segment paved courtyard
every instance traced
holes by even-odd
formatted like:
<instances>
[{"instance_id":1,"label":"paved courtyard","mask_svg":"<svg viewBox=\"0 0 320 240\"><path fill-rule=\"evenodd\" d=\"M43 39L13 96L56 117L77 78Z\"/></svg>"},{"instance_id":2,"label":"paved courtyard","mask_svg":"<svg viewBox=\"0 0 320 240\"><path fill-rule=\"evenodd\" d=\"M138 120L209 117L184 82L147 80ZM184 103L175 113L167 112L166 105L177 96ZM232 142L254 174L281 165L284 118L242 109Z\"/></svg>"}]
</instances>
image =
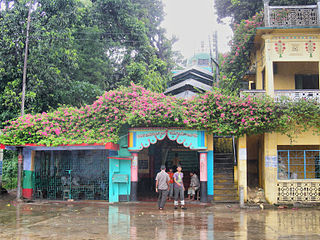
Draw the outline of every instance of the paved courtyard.
<instances>
[{"instance_id":1,"label":"paved courtyard","mask_svg":"<svg viewBox=\"0 0 320 240\"><path fill-rule=\"evenodd\" d=\"M173 239L178 240L183 239L218 240L237 239L241 240L268 239L272 240L279 239L308 239L312 240L320 239L320 208L304 209L291 208L283 209L270 209L266 210L252 209L240 210L238 206L225 204L213 205L189 204L187 210L174 210L172 202L167 203L165 211L158 211L154 202L110 204L101 202L58 203L48 202L22 204L18 205L8 200L0 202L0 239L78 239L110 239L114 240L121 239Z\"/></svg>"}]
</instances>

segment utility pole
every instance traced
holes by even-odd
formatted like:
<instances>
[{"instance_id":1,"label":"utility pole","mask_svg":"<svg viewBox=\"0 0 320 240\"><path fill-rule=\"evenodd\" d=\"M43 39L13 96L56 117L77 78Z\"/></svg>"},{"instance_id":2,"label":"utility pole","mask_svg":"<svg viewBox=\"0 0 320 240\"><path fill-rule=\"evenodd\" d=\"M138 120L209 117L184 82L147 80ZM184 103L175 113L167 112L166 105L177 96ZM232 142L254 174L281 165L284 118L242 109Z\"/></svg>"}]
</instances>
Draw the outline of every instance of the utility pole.
<instances>
[{"instance_id":1,"label":"utility pole","mask_svg":"<svg viewBox=\"0 0 320 240\"><path fill-rule=\"evenodd\" d=\"M26 84L27 70L28 51L29 39L29 33L31 18L31 12L33 1L31 0L29 3L29 7L27 21L26 34L25 49L24 62L22 87L22 93L21 112L21 116L23 116L24 115L25 99Z\"/></svg>"},{"instance_id":2,"label":"utility pole","mask_svg":"<svg viewBox=\"0 0 320 240\"><path fill-rule=\"evenodd\" d=\"M31 18L31 12L32 8L33 0L31 0L29 3L28 15L27 19L26 36L25 47L24 66L23 70L22 89L21 110L21 116L24 116L25 100L26 85L27 69L28 52L29 38L29 33ZM17 187L17 201L21 201L22 199L22 180L23 160L23 148L19 148L18 151L18 166Z\"/></svg>"},{"instance_id":3,"label":"utility pole","mask_svg":"<svg viewBox=\"0 0 320 240\"><path fill-rule=\"evenodd\" d=\"M212 47L211 42L211 38L209 35L208 40L209 40L209 44L210 58L211 60L210 63L212 74L214 72L213 61Z\"/></svg>"},{"instance_id":4,"label":"utility pole","mask_svg":"<svg viewBox=\"0 0 320 240\"><path fill-rule=\"evenodd\" d=\"M22 201L22 174L23 158L23 148L21 147L19 148L18 149L18 168L17 185L17 196L16 198L18 202L21 201Z\"/></svg>"},{"instance_id":5,"label":"utility pole","mask_svg":"<svg viewBox=\"0 0 320 240\"><path fill-rule=\"evenodd\" d=\"M214 58L213 56L212 60L216 67L216 80L218 86L219 84L219 73L220 75L219 66L219 61L218 44L218 34L216 30L215 33L213 35L213 48Z\"/></svg>"}]
</instances>

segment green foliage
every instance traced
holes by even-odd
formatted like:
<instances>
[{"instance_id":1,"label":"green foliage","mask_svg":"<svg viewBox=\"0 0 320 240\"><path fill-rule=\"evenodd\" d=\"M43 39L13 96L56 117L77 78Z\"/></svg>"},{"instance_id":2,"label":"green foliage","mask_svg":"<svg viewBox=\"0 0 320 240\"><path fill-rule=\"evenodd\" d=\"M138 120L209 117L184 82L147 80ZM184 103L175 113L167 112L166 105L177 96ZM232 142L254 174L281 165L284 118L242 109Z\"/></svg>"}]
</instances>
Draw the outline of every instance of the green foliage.
<instances>
[{"instance_id":1,"label":"green foliage","mask_svg":"<svg viewBox=\"0 0 320 240\"><path fill-rule=\"evenodd\" d=\"M238 93L240 88L240 82L241 80L247 72L251 64L250 56L257 27L261 26L263 21L263 13L258 13L248 20L243 20L238 24L234 24L234 35L232 40L230 44L231 48L230 54L223 55L224 59L221 64L221 78L220 87L229 93Z\"/></svg>"},{"instance_id":2,"label":"green foliage","mask_svg":"<svg viewBox=\"0 0 320 240\"><path fill-rule=\"evenodd\" d=\"M146 0L133 1L127 0L99 0L95 1L73 0L35 0L31 18L27 80L26 103L26 113L42 112L63 105L81 106L92 102L105 91L126 84L131 81L130 77L136 77L130 70L131 65L138 63L144 66L147 76L141 80L131 79L155 90L161 91L170 77L170 70L173 65L172 60L171 41L165 37L164 30L160 25L163 18L162 1ZM22 1L10 1L11 7L0 9L0 30L2 34L0 41L0 122L19 116L21 97L21 84L26 32L26 21L28 10L28 0Z\"/></svg>"},{"instance_id":3,"label":"green foliage","mask_svg":"<svg viewBox=\"0 0 320 240\"><path fill-rule=\"evenodd\" d=\"M218 20L222 21L221 20L227 17L231 17L233 21L233 22L238 23L243 19L247 19L253 16L257 12L261 11L263 7L263 0L247 0L243 1L227 0L217 0L219 1L215 1L215 9L217 10Z\"/></svg>"},{"instance_id":4,"label":"green foliage","mask_svg":"<svg viewBox=\"0 0 320 240\"><path fill-rule=\"evenodd\" d=\"M281 125L282 127L281 131L292 135L310 130L313 130L315 134L319 134L320 124L320 104L315 101L311 100L300 99L299 101L291 101L284 97L279 103L278 107L281 111L281 119L286 123Z\"/></svg>"},{"instance_id":5,"label":"green foliage","mask_svg":"<svg viewBox=\"0 0 320 240\"><path fill-rule=\"evenodd\" d=\"M13 151L8 151L4 150L3 169L2 183L3 183L2 187L6 189L15 189L17 186L17 175L18 163L17 152Z\"/></svg>"},{"instance_id":6,"label":"green foliage","mask_svg":"<svg viewBox=\"0 0 320 240\"><path fill-rule=\"evenodd\" d=\"M167 64L163 61L155 57L153 62L148 65L144 62L133 62L126 67L127 71L127 76L125 79L128 84L132 81L152 91L160 93L164 92L167 86L167 82L169 78L169 74L165 75L165 69L167 69Z\"/></svg>"},{"instance_id":7,"label":"green foliage","mask_svg":"<svg viewBox=\"0 0 320 240\"><path fill-rule=\"evenodd\" d=\"M217 10L218 20L222 21L221 20L227 17L231 17L234 23L240 23L244 19L248 19L255 15L258 12L262 11L264 5L262 0L215 0L215 9ZM298 5L313 5L317 3L317 0L271 0L269 4L275 6Z\"/></svg>"}]
</instances>

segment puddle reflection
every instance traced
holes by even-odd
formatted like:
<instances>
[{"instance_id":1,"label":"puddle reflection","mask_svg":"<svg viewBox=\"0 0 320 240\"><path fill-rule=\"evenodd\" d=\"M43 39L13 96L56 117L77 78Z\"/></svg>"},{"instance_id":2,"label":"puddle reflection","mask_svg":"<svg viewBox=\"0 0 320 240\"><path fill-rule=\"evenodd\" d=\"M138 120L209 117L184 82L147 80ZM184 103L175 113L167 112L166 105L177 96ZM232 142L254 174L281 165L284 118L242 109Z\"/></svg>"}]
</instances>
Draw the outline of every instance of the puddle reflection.
<instances>
[{"instance_id":1,"label":"puddle reflection","mask_svg":"<svg viewBox=\"0 0 320 240\"><path fill-rule=\"evenodd\" d=\"M186 211L169 209L162 211L155 210L153 206L147 205L119 205L115 206L107 205L102 206L50 205L45 206L29 205L18 205L10 207L1 209L0 239L19 239L23 240L44 238L49 239L110 239L114 240L130 239L134 240L145 239L173 239L178 240L182 239L219 240L236 239L243 240L266 239L278 240L287 239L320 239L320 211L315 209L283 210L251 210L241 211L237 209L211 208L191 208ZM15 219L7 222L3 219Z\"/></svg>"}]
</instances>

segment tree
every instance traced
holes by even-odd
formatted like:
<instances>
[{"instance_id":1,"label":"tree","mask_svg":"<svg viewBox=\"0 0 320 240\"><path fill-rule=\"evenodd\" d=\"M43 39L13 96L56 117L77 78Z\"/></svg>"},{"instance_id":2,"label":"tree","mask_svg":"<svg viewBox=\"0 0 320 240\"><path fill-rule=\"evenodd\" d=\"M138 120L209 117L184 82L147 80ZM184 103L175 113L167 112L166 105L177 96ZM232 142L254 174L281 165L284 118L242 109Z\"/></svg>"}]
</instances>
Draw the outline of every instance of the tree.
<instances>
[{"instance_id":1,"label":"tree","mask_svg":"<svg viewBox=\"0 0 320 240\"><path fill-rule=\"evenodd\" d=\"M88 89L95 89L94 94L87 97L86 99L84 94L81 101L74 96L68 97L74 88L78 88L75 83L78 80L73 78L73 74L78 70L78 59L73 35L75 30L72 26L80 23L77 15L79 2L75 1L64 1L60 0L56 1L43 0L35 3L33 7L30 32L27 83L26 108L26 112L46 111L51 107L55 107L59 104L77 104L95 99L96 94L102 93L94 86L88 87ZM1 12L0 27L3 36L0 42L1 49L0 54L2 60L0 67L2 70L0 74L1 82L0 90L2 121L9 117L16 116L18 107L20 104L21 81L23 60L23 54L25 39L25 28L27 12L27 1L11 1L12 7Z\"/></svg>"},{"instance_id":2,"label":"tree","mask_svg":"<svg viewBox=\"0 0 320 240\"><path fill-rule=\"evenodd\" d=\"M46 111L59 105L70 105L79 106L91 102L104 91L112 89L120 85L126 85L131 81L142 83L145 87L158 85L157 91L163 91L166 83L170 76L170 70L173 65L171 46L173 42L165 37L165 31L159 26L163 18L163 13L161 1L145 0L55 0L34 0L30 32L26 100L26 113L32 113ZM1 1L6 7L0 10L0 28L2 35L0 42L0 120L3 121L18 116L21 99L21 84L26 22L29 0L15 1ZM137 63L143 65L147 75L137 80L137 75L132 73L132 67ZM144 84L144 79L150 83ZM156 84L151 83L156 80Z\"/></svg>"},{"instance_id":3,"label":"tree","mask_svg":"<svg viewBox=\"0 0 320 240\"><path fill-rule=\"evenodd\" d=\"M146 70L152 69L164 76L164 85L170 75L170 71L173 66L172 54L171 46L175 40L170 40L165 37L165 31L160 25L164 15L161 1L157 0L137 0L133 1L125 0L97 0L94 4L94 12L99 28L104 30L102 31L108 35L102 35L102 39L107 39L108 54L116 59L113 66L117 69L115 79L118 79L116 85L127 85L128 81L128 76L132 74L132 66L138 63L148 66ZM166 62L166 68L154 68L155 58L157 63L160 60ZM142 82L136 79L131 79L135 82Z\"/></svg>"},{"instance_id":4,"label":"tree","mask_svg":"<svg viewBox=\"0 0 320 240\"><path fill-rule=\"evenodd\" d=\"M60 105L70 105L78 107L91 103L105 92L118 86L127 85L132 81L142 85L149 89L160 92L164 91L173 65L171 46L174 40L166 39L164 30L160 25L164 15L161 0L33 0L29 43L25 113L32 113L48 111L56 108ZM22 71L26 36L26 22L30 0L0 0L0 29L1 33L0 44L0 123L19 116L21 100ZM15 170L16 156L12 157L6 154L4 161L4 170L8 173Z\"/></svg>"}]
</instances>

